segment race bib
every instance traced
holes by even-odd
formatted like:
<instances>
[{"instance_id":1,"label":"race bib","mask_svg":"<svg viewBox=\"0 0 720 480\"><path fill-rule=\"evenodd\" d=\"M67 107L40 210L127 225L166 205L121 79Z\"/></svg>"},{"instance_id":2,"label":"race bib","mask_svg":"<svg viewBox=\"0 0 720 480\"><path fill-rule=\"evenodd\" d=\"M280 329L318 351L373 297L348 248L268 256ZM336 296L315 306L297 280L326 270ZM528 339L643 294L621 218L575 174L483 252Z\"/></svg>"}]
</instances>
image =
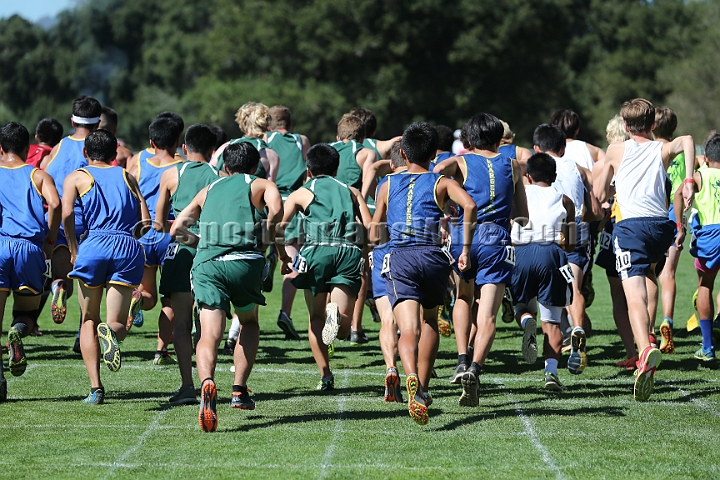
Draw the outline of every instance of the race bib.
<instances>
[{"instance_id":1,"label":"race bib","mask_svg":"<svg viewBox=\"0 0 720 480\"><path fill-rule=\"evenodd\" d=\"M45 262L45 271L43 275L48 278L52 278L52 276L51 259L46 259Z\"/></svg>"},{"instance_id":2,"label":"race bib","mask_svg":"<svg viewBox=\"0 0 720 480\"><path fill-rule=\"evenodd\" d=\"M294 260L292 269L301 274L307 272L307 262L305 258L298 253L297 253Z\"/></svg>"},{"instance_id":3,"label":"race bib","mask_svg":"<svg viewBox=\"0 0 720 480\"><path fill-rule=\"evenodd\" d=\"M611 247L612 242L611 241L612 237L611 234L607 233L608 232L602 231L599 240L600 248L604 250L609 250Z\"/></svg>"},{"instance_id":4,"label":"race bib","mask_svg":"<svg viewBox=\"0 0 720 480\"><path fill-rule=\"evenodd\" d=\"M572 283L574 280L574 274L573 276L572 270L569 264L559 268L559 270L564 278L568 284Z\"/></svg>"},{"instance_id":5,"label":"race bib","mask_svg":"<svg viewBox=\"0 0 720 480\"><path fill-rule=\"evenodd\" d=\"M170 260L174 259L176 255L179 248L179 244L175 242L173 242L168 245L165 255L164 259L166 260Z\"/></svg>"},{"instance_id":6,"label":"race bib","mask_svg":"<svg viewBox=\"0 0 720 480\"><path fill-rule=\"evenodd\" d=\"M450 246L451 245L447 244L441 248L442 252L446 256L448 260L450 265L452 265L456 262L453 256L450 251Z\"/></svg>"},{"instance_id":7,"label":"race bib","mask_svg":"<svg viewBox=\"0 0 720 480\"><path fill-rule=\"evenodd\" d=\"M368 265L370 270L372 271L374 267L374 254L375 253L371 252L370 253L368 256Z\"/></svg>"},{"instance_id":8,"label":"race bib","mask_svg":"<svg viewBox=\"0 0 720 480\"><path fill-rule=\"evenodd\" d=\"M505 261L510 264L514 266L516 263L516 254L514 246L506 246L506 256Z\"/></svg>"},{"instance_id":9,"label":"race bib","mask_svg":"<svg viewBox=\"0 0 720 480\"><path fill-rule=\"evenodd\" d=\"M617 272L622 272L628 270L631 266L631 253L624 251L616 251L616 268Z\"/></svg>"},{"instance_id":10,"label":"race bib","mask_svg":"<svg viewBox=\"0 0 720 480\"><path fill-rule=\"evenodd\" d=\"M383 257L383 261L381 271L381 275L384 275L390 272L390 252Z\"/></svg>"}]
</instances>

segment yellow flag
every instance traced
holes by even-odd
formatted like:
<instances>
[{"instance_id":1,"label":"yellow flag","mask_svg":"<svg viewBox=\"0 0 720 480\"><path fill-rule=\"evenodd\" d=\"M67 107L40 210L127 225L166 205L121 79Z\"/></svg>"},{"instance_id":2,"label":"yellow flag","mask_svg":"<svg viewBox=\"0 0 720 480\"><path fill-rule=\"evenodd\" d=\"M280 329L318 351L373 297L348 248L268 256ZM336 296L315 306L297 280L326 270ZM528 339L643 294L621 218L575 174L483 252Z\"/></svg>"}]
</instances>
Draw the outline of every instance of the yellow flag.
<instances>
[{"instance_id":1,"label":"yellow flag","mask_svg":"<svg viewBox=\"0 0 720 480\"><path fill-rule=\"evenodd\" d=\"M686 327L688 332L692 331L698 328L699 324L697 318L695 314L694 314L687 320Z\"/></svg>"}]
</instances>

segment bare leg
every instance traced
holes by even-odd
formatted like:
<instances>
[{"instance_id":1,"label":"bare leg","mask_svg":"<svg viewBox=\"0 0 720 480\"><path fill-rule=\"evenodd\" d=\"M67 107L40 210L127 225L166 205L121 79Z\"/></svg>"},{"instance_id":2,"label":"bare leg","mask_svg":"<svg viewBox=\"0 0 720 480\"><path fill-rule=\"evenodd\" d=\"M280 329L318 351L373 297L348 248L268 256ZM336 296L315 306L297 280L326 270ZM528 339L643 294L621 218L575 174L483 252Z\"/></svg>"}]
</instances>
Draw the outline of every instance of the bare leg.
<instances>
[{"instance_id":1,"label":"bare leg","mask_svg":"<svg viewBox=\"0 0 720 480\"><path fill-rule=\"evenodd\" d=\"M193 385L192 368L192 320L193 298L191 292L178 292L171 294L170 301L174 318L173 341L182 383L182 387ZM201 377L202 380L207 377Z\"/></svg>"},{"instance_id":2,"label":"bare leg","mask_svg":"<svg viewBox=\"0 0 720 480\"><path fill-rule=\"evenodd\" d=\"M585 310L585 299L581 291L584 274L580 267L570 262L570 266L574 277L572 284L573 292L573 298L572 303L567 309L573 320L573 327L581 327L582 329Z\"/></svg>"},{"instance_id":3,"label":"bare leg","mask_svg":"<svg viewBox=\"0 0 720 480\"><path fill-rule=\"evenodd\" d=\"M505 284L486 284L478 288L478 298L475 302L478 304L477 321L477 333L475 339L474 347L473 362L483 366L493 343L496 331L496 317L501 304L505 288Z\"/></svg>"},{"instance_id":4,"label":"bare leg","mask_svg":"<svg viewBox=\"0 0 720 480\"><path fill-rule=\"evenodd\" d=\"M358 332L362 331L362 318L364 310L364 304L367 296L368 280L368 275L367 270L364 267L361 278L361 286L354 304L354 307L352 315L352 324L351 329ZM338 337L342 339L346 337Z\"/></svg>"},{"instance_id":5,"label":"bare leg","mask_svg":"<svg viewBox=\"0 0 720 480\"><path fill-rule=\"evenodd\" d=\"M395 367L398 354L398 345L397 326L389 300L387 296L383 296L375 299L376 306L381 319L380 344L386 368Z\"/></svg>"},{"instance_id":6,"label":"bare leg","mask_svg":"<svg viewBox=\"0 0 720 480\"><path fill-rule=\"evenodd\" d=\"M637 351L635 345L628 315L628 309L622 283L620 279L616 277L608 277L613 307L613 317L619 333L621 340L626 351L626 358L632 358L637 355Z\"/></svg>"},{"instance_id":7,"label":"bare leg","mask_svg":"<svg viewBox=\"0 0 720 480\"><path fill-rule=\"evenodd\" d=\"M132 287L111 284L107 287L106 304L106 322L114 332L118 341L124 340L127 334L126 324L133 291Z\"/></svg>"},{"instance_id":8,"label":"bare leg","mask_svg":"<svg viewBox=\"0 0 720 480\"><path fill-rule=\"evenodd\" d=\"M559 359L562 342L562 333L558 324L542 321L542 329L544 334L543 355L545 359Z\"/></svg>"},{"instance_id":9,"label":"bare leg","mask_svg":"<svg viewBox=\"0 0 720 480\"><path fill-rule=\"evenodd\" d=\"M646 284L648 303L648 313L650 321L648 333L653 332L657 314L659 292L657 280L654 270L654 264L650 269L646 277Z\"/></svg>"},{"instance_id":10,"label":"bare leg","mask_svg":"<svg viewBox=\"0 0 720 480\"><path fill-rule=\"evenodd\" d=\"M52 275L53 281L60 279L63 280L63 287L66 292L69 299L73 292L73 281L66 276L72 271L73 267L70 261L70 254L68 248L64 246L54 249L52 260Z\"/></svg>"},{"instance_id":11,"label":"bare leg","mask_svg":"<svg viewBox=\"0 0 720 480\"><path fill-rule=\"evenodd\" d=\"M648 296L646 276L634 276L626 279L622 280L622 284L627 302L629 319L632 330L639 352L643 352L649 345L649 339L648 335L651 328L651 320L648 309Z\"/></svg>"},{"instance_id":12,"label":"bare leg","mask_svg":"<svg viewBox=\"0 0 720 480\"><path fill-rule=\"evenodd\" d=\"M96 331L97 325L101 322L100 317L100 309L103 293L103 288L91 288L80 284L79 301L82 314L82 325L80 333L80 342L82 355L90 381L91 388L99 388L103 386L100 379L100 349Z\"/></svg>"},{"instance_id":13,"label":"bare leg","mask_svg":"<svg viewBox=\"0 0 720 480\"><path fill-rule=\"evenodd\" d=\"M169 345L173 339L174 321L174 312L169 298L162 298L161 301L162 309L158 321L158 341L157 350L160 351L167 350Z\"/></svg>"},{"instance_id":14,"label":"bare leg","mask_svg":"<svg viewBox=\"0 0 720 480\"><path fill-rule=\"evenodd\" d=\"M668 256L665 264L659 278L662 291L662 304L663 316L672 319L674 318L674 308L676 296L676 285L675 276L680 255L676 247L672 245L668 250Z\"/></svg>"},{"instance_id":15,"label":"bare leg","mask_svg":"<svg viewBox=\"0 0 720 480\"><path fill-rule=\"evenodd\" d=\"M418 366L418 377L425 392L427 391L430 381L439 346L439 335L437 321L437 313L438 307L434 307L436 308L423 310L423 316L422 329L418 344L418 356L417 360Z\"/></svg>"},{"instance_id":16,"label":"bare leg","mask_svg":"<svg viewBox=\"0 0 720 480\"><path fill-rule=\"evenodd\" d=\"M142 310L147 311L152 310L157 303L158 298L157 287L157 273L158 267L149 267L145 266L143 277L141 284L138 288L142 296Z\"/></svg>"},{"instance_id":17,"label":"bare leg","mask_svg":"<svg viewBox=\"0 0 720 480\"><path fill-rule=\"evenodd\" d=\"M255 361L259 343L258 307L257 304L252 311L246 312L236 312L241 325L241 330L234 351L234 362L235 368L234 385L246 386L247 382Z\"/></svg>"},{"instance_id":18,"label":"bare leg","mask_svg":"<svg viewBox=\"0 0 720 480\"><path fill-rule=\"evenodd\" d=\"M340 321L340 327L338 331L338 338L346 338L350 333L352 321L354 317L354 308L357 302L355 295L353 295L348 287L344 285L333 285L330 295L329 301L337 304L339 312L341 316Z\"/></svg>"},{"instance_id":19,"label":"bare leg","mask_svg":"<svg viewBox=\"0 0 720 480\"><path fill-rule=\"evenodd\" d=\"M222 310L209 308L205 305L201 305L200 313L201 335L196 348L196 356L198 375L201 382L208 378L213 379L217 360L217 351L225 329L226 312Z\"/></svg>"},{"instance_id":20,"label":"bare leg","mask_svg":"<svg viewBox=\"0 0 720 480\"><path fill-rule=\"evenodd\" d=\"M413 300L402 300L393 308L393 312L401 333L398 343L398 350L405 374L408 375L418 373L418 345L420 338L421 329L420 314L420 306L418 302Z\"/></svg>"},{"instance_id":21,"label":"bare leg","mask_svg":"<svg viewBox=\"0 0 720 480\"><path fill-rule=\"evenodd\" d=\"M473 290L474 284L469 282L463 281L455 272L456 278L457 292L452 314L458 355L468 354L469 341L471 326L471 307L474 293Z\"/></svg>"},{"instance_id":22,"label":"bare leg","mask_svg":"<svg viewBox=\"0 0 720 480\"><path fill-rule=\"evenodd\" d=\"M323 378L327 378L331 375L327 347L322 341L322 330L325 323L325 310L327 302L327 294L323 293L313 296L310 290L305 290L305 300L308 308L309 320L308 336L313 356Z\"/></svg>"},{"instance_id":23,"label":"bare leg","mask_svg":"<svg viewBox=\"0 0 720 480\"><path fill-rule=\"evenodd\" d=\"M282 296L281 311L285 313L290 317L292 311L292 307L297 290L290 281L297 276L297 272L293 271L291 273L283 276L282 291ZM287 255L293 259L298 250L296 243L290 243L285 245Z\"/></svg>"}]
</instances>

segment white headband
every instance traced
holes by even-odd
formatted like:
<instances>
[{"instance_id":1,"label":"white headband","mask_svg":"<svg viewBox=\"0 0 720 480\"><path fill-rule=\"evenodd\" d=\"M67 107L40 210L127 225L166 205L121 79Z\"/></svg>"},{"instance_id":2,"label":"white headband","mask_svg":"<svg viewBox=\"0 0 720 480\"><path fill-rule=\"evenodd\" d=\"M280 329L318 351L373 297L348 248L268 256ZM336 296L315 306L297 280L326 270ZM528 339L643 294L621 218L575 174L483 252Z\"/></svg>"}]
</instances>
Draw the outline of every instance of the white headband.
<instances>
[{"instance_id":1,"label":"white headband","mask_svg":"<svg viewBox=\"0 0 720 480\"><path fill-rule=\"evenodd\" d=\"M73 115L72 114L71 119L72 121L78 124L82 124L91 125L96 124L100 122L100 117L94 117L86 118Z\"/></svg>"}]
</instances>

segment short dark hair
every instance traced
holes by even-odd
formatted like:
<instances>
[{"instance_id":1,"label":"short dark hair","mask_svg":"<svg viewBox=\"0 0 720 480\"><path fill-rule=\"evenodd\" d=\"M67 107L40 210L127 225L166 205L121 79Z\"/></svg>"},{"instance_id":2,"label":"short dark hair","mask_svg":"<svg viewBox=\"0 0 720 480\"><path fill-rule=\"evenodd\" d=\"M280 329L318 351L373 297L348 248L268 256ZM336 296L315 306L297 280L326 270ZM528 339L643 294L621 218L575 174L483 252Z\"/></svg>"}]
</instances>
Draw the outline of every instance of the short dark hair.
<instances>
[{"instance_id":1,"label":"short dark hair","mask_svg":"<svg viewBox=\"0 0 720 480\"><path fill-rule=\"evenodd\" d=\"M178 141L178 139L182 131L178 123L170 118L156 118L149 126L149 137L156 147L163 150L170 150Z\"/></svg>"},{"instance_id":2,"label":"short dark hair","mask_svg":"<svg viewBox=\"0 0 720 480\"><path fill-rule=\"evenodd\" d=\"M35 134L37 135L39 142L45 143L53 147L63 138L64 130L60 122L53 118L43 118L36 126Z\"/></svg>"},{"instance_id":3,"label":"short dark hair","mask_svg":"<svg viewBox=\"0 0 720 480\"><path fill-rule=\"evenodd\" d=\"M445 125L438 125L434 127L434 128L438 136L438 146L437 150L446 151L451 151L454 140L454 134L453 130L449 127Z\"/></svg>"},{"instance_id":4,"label":"short dark hair","mask_svg":"<svg viewBox=\"0 0 720 480\"><path fill-rule=\"evenodd\" d=\"M568 109L561 109L554 112L551 116L550 123L559 127L563 132L567 138L575 138L575 137L579 131L580 125L580 120L578 114L572 110Z\"/></svg>"},{"instance_id":5,"label":"short dark hair","mask_svg":"<svg viewBox=\"0 0 720 480\"><path fill-rule=\"evenodd\" d=\"M474 147L478 149L487 150L497 147L502 139L504 132L504 127L499 119L492 114L484 113L478 113L471 118L465 125L465 130L468 142Z\"/></svg>"},{"instance_id":6,"label":"short dark hair","mask_svg":"<svg viewBox=\"0 0 720 480\"><path fill-rule=\"evenodd\" d=\"M660 138L670 140L677 127L678 120L674 111L670 107L663 106L655 108L655 127L653 131L655 138Z\"/></svg>"},{"instance_id":7,"label":"short dark hair","mask_svg":"<svg viewBox=\"0 0 720 480\"><path fill-rule=\"evenodd\" d=\"M338 151L327 143L319 143L312 146L308 151L306 164L313 176L327 175L334 176L339 168L340 160L340 156Z\"/></svg>"},{"instance_id":8,"label":"short dark hair","mask_svg":"<svg viewBox=\"0 0 720 480\"><path fill-rule=\"evenodd\" d=\"M705 147L705 155L708 160L712 162L720 162L720 136L717 136L710 139L707 143Z\"/></svg>"},{"instance_id":9,"label":"short dark hair","mask_svg":"<svg viewBox=\"0 0 720 480\"><path fill-rule=\"evenodd\" d=\"M86 118L91 118L100 117L102 113L102 106L98 100L89 96L82 96L74 99L72 106L72 115L77 117ZM91 127L99 124L99 121L92 124L86 124L75 122L75 124L84 128L87 127Z\"/></svg>"},{"instance_id":10,"label":"short dark hair","mask_svg":"<svg viewBox=\"0 0 720 480\"><path fill-rule=\"evenodd\" d=\"M271 120L269 125L272 130L276 130L280 128L284 129L288 129L292 128L292 123L291 110L287 107L281 105L277 105L270 108L269 112Z\"/></svg>"},{"instance_id":11,"label":"short dark hair","mask_svg":"<svg viewBox=\"0 0 720 480\"><path fill-rule=\"evenodd\" d=\"M437 150L437 133L433 127L427 122L414 122L404 131L401 142L401 146L409 163L420 164L428 162L434 158Z\"/></svg>"},{"instance_id":12,"label":"short dark hair","mask_svg":"<svg viewBox=\"0 0 720 480\"><path fill-rule=\"evenodd\" d=\"M363 122L365 129L365 134L366 138L374 136L376 132L377 126L377 120L374 114L370 109L362 107L354 107L349 113L356 116L360 117Z\"/></svg>"},{"instance_id":13,"label":"short dark hair","mask_svg":"<svg viewBox=\"0 0 720 480\"><path fill-rule=\"evenodd\" d=\"M109 107L106 106L102 107L101 119L99 128L102 128L111 131L116 130L118 125L118 116L115 110Z\"/></svg>"},{"instance_id":14,"label":"short dark hair","mask_svg":"<svg viewBox=\"0 0 720 480\"><path fill-rule=\"evenodd\" d=\"M85 140L85 147L88 157L93 160L109 163L116 158L117 152L117 139L112 133L104 129L98 129L87 136Z\"/></svg>"},{"instance_id":15,"label":"short dark hair","mask_svg":"<svg viewBox=\"0 0 720 480\"><path fill-rule=\"evenodd\" d=\"M25 126L17 122L9 122L0 129L0 145L5 153L13 153L17 155L24 155L29 146L30 138L29 133Z\"/></svg>"},{"instance_id":16,"label":"short dark hair","mask_svg":"<svg viewBox=\"0 0 720 480\"><path fill-rule=\"evenodd\" d=\"M166 111L157 115L155 119L165 118L169 118L175 121L179 125L180 131L179 136L184 129L185 125L183 119L179 114L170 111Z\"/></svg>"},{"instance_id":17,"label":"short dark hair","mask_svg":"<svg viewBox=\"0 0 720 480\"><path fill-rule=\"evenodd\" d=\"M223 152L223 156L225 168L229 173L250 174L254 174L258 167L260 160L260 156L258 151L251 143L245 142L239 142L228 145Z\"/></svg>"},{"instance_id":18,"label":"short dark hair","mask_svg":"<svg viewBox=\"0 0 720 480\"><path fill-rule=\"evenodd\" d=\"M226 133L223 128L217 125L210 125L209 127L214 133L216 137L215 149L217 149L228 141L228 137Z\"/></svg>"},{"instance_id":19,"label":"short dark hair","mask_svg":"<svg viewBox=\"0 0 720 480\"><path fill-rule=\"evenodd\" d=\"M196 153L201 155L206 159L210 159L213 151L216 147L217 136L210 126L199 124L194 124L189 127L185 133L184 142L189 153Z\"/></svg>"},{"instance_id":20,"label":"short dark hair","mask_svg":"<svg viewBox=\"0 0 720 480\"><path fill-rule=\"evenodd\" d=\"M536 153L529 158L526 165L526 173L532 178L534 182L543 182L551 184L556 180L556 163L553 157L545 153Z\"/></svg>"},{"instance_id":21,"label":"short dark hair","mask_svg":"<svg viewBox=\"0 0 720 480\"><path fill-rule=\"evenodd\" d=\"M550 152L560 154L566 145L566 137L562 130L556 125L546 123L538 126L533 133L533 144L539 148L543 152Z\"/></svg>"}]
</instances>

